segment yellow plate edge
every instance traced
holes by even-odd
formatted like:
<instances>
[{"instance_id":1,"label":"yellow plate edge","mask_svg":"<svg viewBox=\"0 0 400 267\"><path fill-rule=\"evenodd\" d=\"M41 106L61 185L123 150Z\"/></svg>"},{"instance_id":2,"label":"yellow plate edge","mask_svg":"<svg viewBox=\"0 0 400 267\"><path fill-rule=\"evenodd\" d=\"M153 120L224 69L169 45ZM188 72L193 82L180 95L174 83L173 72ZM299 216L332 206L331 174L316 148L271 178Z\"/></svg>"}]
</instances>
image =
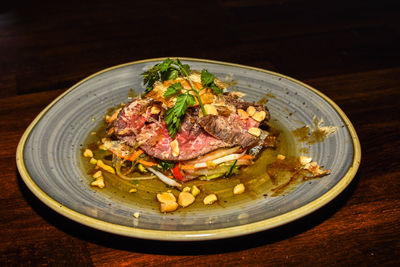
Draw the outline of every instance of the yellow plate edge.
<instances>
[{"instance_id":1,"label":"yellow plate edge","mask_svg":"<svg viewBox=\"0 0 400 267\"><path fill-rule=\"evenodd\" d=\"M118 65L102 70L91 75L77 83L60 95L44 109L39 114L28 127L22 136L18 145L16 153L16 159L17 167L23 180L28 187L34 194L38 198L49 207L58 213L74 221L96 229L119 235L154 240L181 241L194 241L209 240L233 237L245 235L273 228L290 222L309 214L328 203L342 192L350 183L356 174L360 164L361 158L361 146L355 130L349 119L336 103L324 94L316 89L306 84L288 76L259 68L239 64L210 60L185 57L179 57L179 59L207 63L212 63L254 70L281 77L303 86L320 96L330 104L344 121L353 141L353 161L351 166L347 172L337 184L333 188L317 199L299 208L281 215L261 221L244 225L210 230L188 231L167 231L142 229L120 225L102 221L77 212L66 207L49 196L39 188L30 176L23 161L23 149L30 133L34 127L49 109L62 98L81 84L94 77L108 71L119 68L131 65L149 62L166 60L166 56L162 58L155 58L130 62Z\"/></svg>"}]
</instances>

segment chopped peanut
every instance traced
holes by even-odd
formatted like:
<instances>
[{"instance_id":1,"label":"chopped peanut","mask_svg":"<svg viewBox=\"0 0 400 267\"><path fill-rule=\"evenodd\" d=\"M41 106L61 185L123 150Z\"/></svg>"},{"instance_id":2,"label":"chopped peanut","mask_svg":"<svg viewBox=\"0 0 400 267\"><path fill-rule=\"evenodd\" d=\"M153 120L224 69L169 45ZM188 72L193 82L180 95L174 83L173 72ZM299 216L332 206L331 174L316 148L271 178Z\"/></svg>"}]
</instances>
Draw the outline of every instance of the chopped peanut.
<instances>
[{"instance_id":1,"label":"chopped peanut","mask_svg":"<svg viewBox=\"0 0 400 267\"><path fill-rule=\"evenodd\" d=\"M114 168L108 165L104 164L102 160L97 160L97 166L108 172L111 172L109 173L115 174L115 172Z\"/></svg>"},{"instance_id":2,"label":"chopped peanut","mask_svg":"<svg viewBox=\"0 0 400 267\"><path fill-rule=\"evenodd\" d=\"M218 115L218 112L215 106L211 104L205 104L204 107L205 109L207 114L210 115Z\"/></svg>"},{"instance_id":3,"label":"chopped peanut","mask_svg":"<svg viewBox=\"0 0 400 267\"><path fill-rule=\"evenodd\" d=\"M170 143L170 144L172 151L172 155L175 157L179 156L179 145L177 140L175 138L175 140Z\"/></svg>"},{"instance_id":4,"label":"chopped peanut","mask_svg":"<svg viewBox=\"0 0 400 267\"><path fill-rule=\"evenodd\" d=\"M105 186L104 179L101 175L100 177L96 178L96 180L91 183L91 186L102 188L106 187Z\"/></svg>"},{"instance_id":5,"label":"chopped peanut","mask_svg":"<svg viewBox=\"0 0 400 267\"><path fill-rule=\"evenodd\" d=\"M311 162L312 160L312 158L310 157L302 156L301 155L298 159L301 165L305 165Z\"/></svg>"},{"instance_id":6,"label":"chopped peanut","mask_svg":"<svg viewBox=\"0 0 400 267\"><path fill-rule=\"evenodd\" d=\"M261 132L261 129L259 128L253 127L249 129L248 132L252 135L257 137L260 136Z\"/></svg>"},{"instance_id":7,"label":"chopped peanut","mask_svg":"<svg viewBox=\"0 0 400 267\"><path fill-rule=\"evenodd\" d=\"M190 192L191 188L190 190L190 187L184 187L182 190L182 192Z\"/></svg>"},{"instance_id":8,"label":"chopped peanut","mask_svg":"<svg viewBox=\"0 0 400 267\"><path fill-rule=\"evenodd\" d=\"M240 183L241 184L237 184L233 189L233 194L238 195L236 194L241 194L245 191L245 187L244 184Z\"/></svg>"},{"instance_id":9,"label":"chopped peanut","mask_svg":"<svg viewBox=\"0 0 400 267\"><path fill-rule=\"evenodd\" d=\"M99 146L99 149L104 150L104 151L107 150L105 146L103 144Z\"/></svg>"},{"instance_id":10,"label":"chopped peanut","mask_svg":"<svg viewBox=\"0 0 400 267\"><path fill-rule=\"evenodd\" d=\"M96 165L97 164L97 160L95 158L91 158L89 162L92 164Z\"/></svg>"},{"instance_id":11,"label":"chopped peanut","mask_svg":"<svg viewBox=\"0 0 400 267\"><path fill-rule=\"evenodd\" d=\"M286 157L284 155L278 154L277 157L278 160L284 160Z\"/></svg>"},{"instance_id":12,"label":"chopped peanut","mask_svg":"<svg viewBox=\"0 0 400 267\"><path fill-rule=\"evenodd\" d=\"M195 197L200 193L200 189L195 185L193 187L192 185L191 194Z\"/></svg>"},{"instance_id":13,"label":"chopped peanut","mask_svg":"<svg viewBox=\"0 0 400 267\"><path fill-rule=\"evenodd\" d=\"M249 116L253 116L256 112L256 110L254 106L249 106L246 110L246 111Z\"/></svg>"},{"instance_id":14,"label":"chopped peanut","mask_svg":"<svg viewBox=\"0 0 400 267\"><path fill-rule=\"evenodd\" d=\"M133 193L137 192L137 189L135 188L131 188L129 191L129 193Z\"/></svg>"},{"instance_id":15,"label":"chopped peanut","mask_svg":"<svg viewBox=\"0 0 400 267\"><path fill-rule=\"evenodd\" d=\"M161 203L160 206L160 211L163 212L170 212L175 211L178 207L178 203L176 202L168 202L164 203Z\"/></svg>"},{"instance_id":16,"label":"chopped peanut","mask_svg":"<svg viewBox=\"0 0 400 267\"><path fill-rule=\"evenodd\" d=\"M263 121L264 120L266 116L266 112L264 111L259 111L257 112L251 117L255 120L259 122Z\"/></svg>"},{"instance_id":17,"label":"chopped peanut","mask_svg":"<svg viewBox=\"0 0 400 267\"><path fill-rule=\"evenodd\" d=\"M140 217L140 213L138 212L134 212L133 215L133 217L138 218Z\"/></svg>"},{"instance_id":18,"label":"chopped peanut","mask_svg":"<svg viewBox=\"0 0 400 267\"><path fill-rule=\"evenodd\" d=\"M151 114L159 114L161 110L160 109L158 106L152 106L151 110Z\"/></svg>"},{"instance_id":19,"label":"chopped peanut","mask_svg":"<svg viewBox=\"0 0 400 267\"><path fill-rule=\"evenodd\" d=\"M237 109L237 112L239 116L243 119L248 119L249 116L248 116L247 112L242 109Z\"/></svg>"},{"instance_id":20,"label":"chopped peanut","mask_svg":"<svg viewBox=\"0 0 400 267\"><path fill-rule=\"evenodd\" d=\"M92 158L93 156L93 152L89 149L85 149L84 153L83 154L84 157L88 157Z\"/></svg>"},{"instance_id":21,"label":"chopped peanut","mask_svg":"<svg viewBox=\"0 0 400 267\"><path fill-rule=\"evenodd\" d=\"M102 176L102 172L100 171L96 171L98 172L94 173L92 177L96 179Z\"/></svg>"},{"instance_id":22,"label":"chopped peanut","mask_svg":"<svg viewBox=\"0 0 400 267\"><path fill-rule=\"evenodd\" d=\"M207 205L213 204L216 200L217 202L217 196L214 194L210 194L206 196L203 201L204 204Z\"/></svg>"},{"instance_id":23,"label":"chopped peanut","mask_svg":"<svg viewBox=\"0 0 400 267\"><path fill-rule=\"evenodd\" d=\"M181 192L178 197L178 204L183 207L186 207L192 204L195 200L195 198L191 193L187 192Z\"/></svg>"},{"instance_id":24,"label":"chopped peanut","mask_svg":"<svg viewBox=\"0 0 400 267\"><path fill-rule=\"evenodd\" d=\"M176 198L175 197L172 193L168 192L162 192L164 193L157 194L157 200L162 203L171 202L176 202Z\"/></svg>"}]
</instances>

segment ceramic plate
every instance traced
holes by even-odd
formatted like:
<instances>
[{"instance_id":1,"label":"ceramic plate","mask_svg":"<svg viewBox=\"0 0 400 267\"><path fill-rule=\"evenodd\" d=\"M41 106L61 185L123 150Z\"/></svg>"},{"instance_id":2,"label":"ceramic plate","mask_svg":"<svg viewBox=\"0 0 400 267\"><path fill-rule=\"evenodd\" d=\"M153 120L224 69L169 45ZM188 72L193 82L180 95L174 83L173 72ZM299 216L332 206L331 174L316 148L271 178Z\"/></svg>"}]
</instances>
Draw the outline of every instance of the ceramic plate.
<instances>
[{"instance_id":1,"label":"ceramic plate","mask_svg":"<svg viewBox=\"0 0 400 267\"><path fill-rule=\"evenodd\" d=\"M117 66L98 72L75 85L55 100L38 115L21 138L17 151L17 165L22 178L28 187L38 198L55 211L75 221L97 229L125 236L159 240L206 240L238 236L269 229L290 222L314 211L327 203L343 191L353 178L359 166L361 154L359 141L351 122L335 103L316 89L289 77L261 69L229 63L198 59L182 58L183 62L198 70L207 69L221 79L233 79L237 82L234 89L247 93L246 100L255 101L267 96L272 119L279 121L289 132L305 125L312 125L313 117L323 118L325 125L338 127L337 131L322 142L307 146L308 155L324 167L332 170L330 175L301 184L288 194L275 197L262 197L237 205L203 212L162 214L157 210L119 200L90 187L81 160L81 146L84 140L102 119L109 108L127 100L130 88L139 93L143 91L141 73L149 67L164 60L160 58L133 62ZM134 212L140 212L140 218L133 217Z\"/></svg>"}]
</instances>

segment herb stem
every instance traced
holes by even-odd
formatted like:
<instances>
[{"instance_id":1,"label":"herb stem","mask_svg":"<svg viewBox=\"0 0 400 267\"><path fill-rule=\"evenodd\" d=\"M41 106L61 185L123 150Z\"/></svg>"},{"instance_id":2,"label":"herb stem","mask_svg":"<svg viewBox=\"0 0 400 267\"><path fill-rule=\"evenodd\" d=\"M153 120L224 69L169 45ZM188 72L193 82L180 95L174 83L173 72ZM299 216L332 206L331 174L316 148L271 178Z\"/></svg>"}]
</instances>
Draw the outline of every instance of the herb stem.
<instances>
[{"instance_id":1,"label":"herb stem","mask_svg":"<svg viewBox=\"0 0 400 267\"><path fill-rule=\"evenodd\" d=\"M191 79L188 74L184 68L180 63L180 61L177 63L176 63L180 68L182 72L187 78L192 88L192 91L195 92L197 98L200 106L202 110L204 116L208 115L207 114L207 113L202 102L199 92L194 85Z\"/></svg>"}]
</instances>

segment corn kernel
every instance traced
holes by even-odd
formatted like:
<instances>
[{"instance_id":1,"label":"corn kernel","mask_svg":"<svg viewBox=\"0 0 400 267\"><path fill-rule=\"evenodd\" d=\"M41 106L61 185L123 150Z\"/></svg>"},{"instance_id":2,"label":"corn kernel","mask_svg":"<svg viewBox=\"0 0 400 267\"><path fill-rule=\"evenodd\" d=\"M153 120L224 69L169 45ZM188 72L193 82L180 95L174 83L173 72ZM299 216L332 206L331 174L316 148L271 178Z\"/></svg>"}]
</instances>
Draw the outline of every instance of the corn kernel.
<instances>
[{"instance_id":1,"label":"corn kernel","mask_svg":"<svg viewBox=\"0 0 400 267\"><path fill-rule=\"evenodd\" d=\"M246 111L249 116L253 116L256 112L256 110L254 106L249 106L246 110Z\"/></svg>"},{"instance_id":2,"label":"corn kernel","mask_svg":"<svg viewBox=\"0 0 400 267\"><path fill-rule=\"evenodd\" d=\"M213 204L216 200L217 202L217 196L214 194L210 194L206 196L203 201L204 204L207 205Z\"/></svg>"},{"instance_id":3,"label":"corn kernel","mask_svg":"<svg viewBox=\"0 0 400 267\"><path fill-rule=\"evenodd\" d=\"M195 185L193 186L192 187L191 191L192 195L196 197L200 192L200 189Z\"/></svg>"},{"instance_id":4,"label":"corn kernel","mask_svg":"<svg viewBox=\"0 0 400 267\"><path fill-rule=\"evenodd\" d=\"M245 191L245 187L244 184L240 183L242 184L237 184L233 189L233 194L238 195L236 194L241 194Z\"/></svg>"},{"instance_id":5,"label":"corn kernel","mask_svg":"<svg viewBox=\"0 0 400 267\"><path fill-rule=\"evenodd\" d=\"M195 200L195 198L191 193L187 192L181 192L178 197L178 204L183 207L186 207L192 204Z\"/></svg>"},{"instance_id":6,"label":"corn kernel","mask_svg":"<svg viewBox=\"0 0 400 267\"><path fill-rule=\"evenodd\" d=\"M247 112L242 109L237 109L237 112L239 116L243 119L248 119L249 116L248 116Z\"/></svg>"},{"instance_id":7,"label":"corn kernel","mask_svg":"<svg viewBox=\"0 0 400 267\"><path fill-rule=\"evenodd\" d=\"M175 140L170 143L170 144L172 151L172 155L175 157L179 156L179 145L177 140L175 138Z\"/></svg>"},{"instance_id":8,"label":"corn kernel","mask_svg":"<svg viewBox=\"0 0 400 267\"><path fill-rule=\"evenodd\" d=\"M83 154L84 157L88 157L92 158L93 156L93 152L89 149L85 149L84 153Z\"/></svg>"},{"instance_id":9,"label":"corn kernel","mask_svg":"<svg viewBox=\"0 0 400 267\"><path fill-rule=\"evenodd\" d=\"M249 129L248 132L252 135L257 137L260 136L261 132L261 129L253 127Z\"/></svg>"}]
</instances>

